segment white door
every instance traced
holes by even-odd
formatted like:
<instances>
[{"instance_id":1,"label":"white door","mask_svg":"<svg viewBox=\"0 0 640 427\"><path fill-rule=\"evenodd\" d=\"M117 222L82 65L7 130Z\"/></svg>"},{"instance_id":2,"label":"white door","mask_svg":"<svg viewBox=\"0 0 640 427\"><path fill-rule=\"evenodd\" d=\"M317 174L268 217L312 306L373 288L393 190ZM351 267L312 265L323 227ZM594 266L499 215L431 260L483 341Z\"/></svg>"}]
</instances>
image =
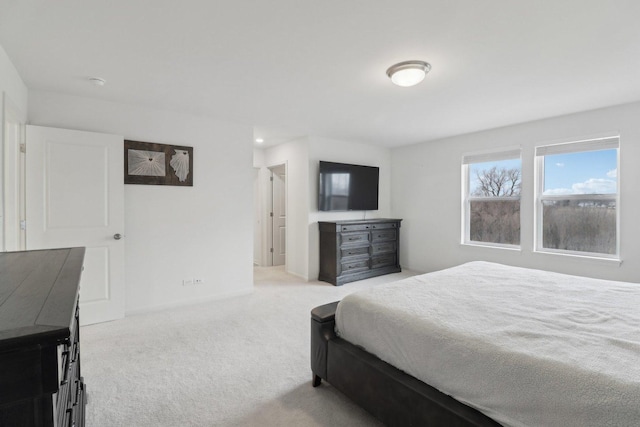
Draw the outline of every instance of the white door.
<instances>
[{"instance_id":1,"label":"white door","mask_svg":"<svg viewBox=\"0 0 640 427\"><path fill-rule=\"evenodd\" d=\"M286 261L286 172L285 165L281 165L270 169L272 170L272 266L284 265Z\"/></svg>"},{"instance_id":2,"label":"white door","mask_svg":"<svg viewBox=\"0 0 640 427\"><path fill-rule=\"evenodd\" d=\"M28 250L64 247L86 247L80 294L81 324L89 324L112 320L124 317L125 301L124 270L124 229L123 136L32 126L27 126L26 145L26 193L27 225L26 236Z\"/></svg>"}]
</instances>

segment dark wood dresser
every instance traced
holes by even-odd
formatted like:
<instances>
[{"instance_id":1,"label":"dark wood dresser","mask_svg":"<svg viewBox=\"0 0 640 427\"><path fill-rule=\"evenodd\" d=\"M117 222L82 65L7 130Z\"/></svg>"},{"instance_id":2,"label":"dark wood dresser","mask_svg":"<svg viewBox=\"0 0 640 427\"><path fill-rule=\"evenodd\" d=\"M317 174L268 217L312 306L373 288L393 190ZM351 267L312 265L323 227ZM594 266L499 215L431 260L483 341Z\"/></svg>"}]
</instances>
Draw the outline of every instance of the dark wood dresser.
<instances>
[{"instance_id":1,"label":"dark wood dresser","mask_svg":"<svg viewBox=\"0 0 640 427\"><path fill-rule=\"evenodd\" d=\"M320 265L319 280L325 281L338 286L349 282L391 273L400 272L399 255L400 231L401 219L371 219L367 220L337 221L333 222L319 222L320 239Z\"/></svg>"},{"instance_id":2,"label":"dark wood dresser","mask_svg":"<svg viewBox=\"0 0 640 427\"><path fill-rule=\"evenodd\" d=\"M85 388L80 368L79 322L78 301L79 284L85 250L83 248L0 253L0 427L18 426L23 427L57 426L74 427L84 426Z\"/></svg>"}]
</instances>

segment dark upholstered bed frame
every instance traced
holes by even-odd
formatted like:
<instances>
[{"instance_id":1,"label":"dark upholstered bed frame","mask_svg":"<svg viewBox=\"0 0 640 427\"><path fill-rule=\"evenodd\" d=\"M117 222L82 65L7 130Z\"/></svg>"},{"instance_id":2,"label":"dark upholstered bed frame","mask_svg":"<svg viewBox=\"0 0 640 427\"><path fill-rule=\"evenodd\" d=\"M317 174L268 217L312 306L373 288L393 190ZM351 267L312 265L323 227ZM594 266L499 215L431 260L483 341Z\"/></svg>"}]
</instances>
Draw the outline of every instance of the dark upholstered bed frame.
<instances>
[{"instance_id":1,"label":"dark upholstered bed frame","mask_svg":"<svg viewBox=\"0 0 640 427\"><path fill-rule=\"evenodd\" d=\"M472 426L493 427L501 425L485 415L392 366L360 348L338 337L335 333L335 313L338 301L314 308L311 313L311 367L313 375L313 387L320 386L322 378L388 426Z\"/></svg>"}]
</instances>

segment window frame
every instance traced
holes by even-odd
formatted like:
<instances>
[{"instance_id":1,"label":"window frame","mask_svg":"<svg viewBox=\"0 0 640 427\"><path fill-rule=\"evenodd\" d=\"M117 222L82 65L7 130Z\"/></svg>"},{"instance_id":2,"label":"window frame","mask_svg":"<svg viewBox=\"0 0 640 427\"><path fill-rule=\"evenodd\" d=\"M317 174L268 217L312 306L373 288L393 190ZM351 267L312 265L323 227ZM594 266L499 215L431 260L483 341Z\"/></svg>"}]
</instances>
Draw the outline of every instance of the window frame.
<instances>
[{"instance_id":1,"label":"window frame","mask_svg":"<svg viewBox=\"0 0 640 427\"><path fill-rule=\"evenodd\" d=\"M477 246L515 250L521 250L522 240L522 213L520 210L520 235L519 244L496 243L492 242L475 241L470 239L471 226L470 222L471 218L471 202L476 201L503 201L516 200L520 202L520 208L521 210L522 192L517 196L470 196L470 165L478 163L497 162L505 160L513 160L517 159L520 161L521 181L521 186L523 181L522 174L522 147L507 147L497 150L469 153L462 154L462 204L461 244L469 246Z\"/></svg>"},{"instance_id":2,"label":"window frame","mask_svg":"<svg viewBox=\"0 0 640 427\"><path fill-rule=\"evenodd\" d=\"M621 236L620 221L620 135L602 137L547 145L536 146L534 155L535 163L535 193L534 224L535 230L534 253L564 255L588 258L593 258L620 261L620 240ZM572 201L585 199L594 200L608 200L615 201L616 215L616 245L614 254L547 248L543 247L543 213L545 201ZM545 156L549 155L578 153L592 151L608 150L609 149L616 149L616 166L617 170L616 185L616 194L578 194L556 195L544 195L545 161Z\"/></svg>"}]
</instances>

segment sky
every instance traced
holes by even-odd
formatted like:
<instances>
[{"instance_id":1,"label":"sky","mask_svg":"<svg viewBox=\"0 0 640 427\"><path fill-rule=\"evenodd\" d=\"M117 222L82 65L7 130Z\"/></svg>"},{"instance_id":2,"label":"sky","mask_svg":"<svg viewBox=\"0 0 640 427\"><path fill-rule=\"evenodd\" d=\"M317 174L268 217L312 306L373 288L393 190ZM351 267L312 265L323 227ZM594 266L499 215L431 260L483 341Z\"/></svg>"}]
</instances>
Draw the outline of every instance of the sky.
<instances>
[{"instance_id":1,"label":"sky","mask_svg":"<svg viewBox=\"0 0 640 427\"><path fill-rule=\"evenodd\" d=\"M617 150L613 149L581 152L545 156L544 173L545 171L544 195L584 194L611 194L617 192ZM476 170L490 169L493 165L499 168L521 168L521 163L520 159L470 164L470 193L477 185Z\"/></svg>"},{"instance_id":2,"label":"sky","mask_svg":"<svg viewBox=\"0 0 640 427\"><path fill-rule=\"evenodd\" d=\"M613 149L590 151L575 153L552 155L545 156L545 177L544 194L609 194L617 192L617 150Z\"/></svg>"}]
</instances>

